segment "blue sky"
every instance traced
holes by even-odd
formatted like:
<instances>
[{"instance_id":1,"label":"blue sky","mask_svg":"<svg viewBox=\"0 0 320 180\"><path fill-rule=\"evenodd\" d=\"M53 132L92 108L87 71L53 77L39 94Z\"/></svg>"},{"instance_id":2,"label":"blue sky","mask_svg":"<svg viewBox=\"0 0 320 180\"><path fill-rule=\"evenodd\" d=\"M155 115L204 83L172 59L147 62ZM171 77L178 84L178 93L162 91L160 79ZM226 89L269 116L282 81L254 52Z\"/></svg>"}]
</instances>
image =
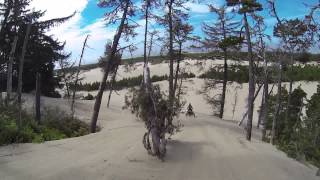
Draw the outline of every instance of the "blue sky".
<instances>
[{"instance_id":1,"label":"blue sky","mask_svg":"<svg viewBox=\"0 0 320 180\"><path fill-rule=\"evenodd\" d=\"M72 59L76 61L79 57L83 40L87 34L91 35L88 43L90 48L87 49L85 56L85 63L95 63L103 53L105 43L112 38L116 28L112 26L106 26L103 20L105 9L99 8L97 5L97 0L33 0L32 4L36 9L47 10L47 14L43 19L48 19L57 17L66 16L75 11L79 12L68 22L48 32L57 38L62 41L66 41L66 52L72 52ZM215 16L211 13L209 11L206 4L210 3L216 6L220 6L224 4L225 0L198 0L202 3L197 3L197 1L192 1L186 5L190 8L190 22L194 27L194 35L203 36L201 29L201 24L204 22L211 22L215 20ZM311 4L316 4L318 0L276 0L276 3L279 16L285 18L303 18L308 11L304 3ZM268 27L266 31L267 34L272 35L272 30L276 20L270 16L268 11L266 8L266 0L259 0L264 6L265 10L261 14L265 17L265 21ZM138 20L138 21L142 26L138 28L136 32L139 34L134 41L138 43L143 40L143 22ZM138 50L133 54L136 56L142 55L141 46L143 45L138 45ZM273 39L272 45L276 45L276 39ZM141 3L140 0L137 0L137 3Z\"/></svg>"}]
</instances>

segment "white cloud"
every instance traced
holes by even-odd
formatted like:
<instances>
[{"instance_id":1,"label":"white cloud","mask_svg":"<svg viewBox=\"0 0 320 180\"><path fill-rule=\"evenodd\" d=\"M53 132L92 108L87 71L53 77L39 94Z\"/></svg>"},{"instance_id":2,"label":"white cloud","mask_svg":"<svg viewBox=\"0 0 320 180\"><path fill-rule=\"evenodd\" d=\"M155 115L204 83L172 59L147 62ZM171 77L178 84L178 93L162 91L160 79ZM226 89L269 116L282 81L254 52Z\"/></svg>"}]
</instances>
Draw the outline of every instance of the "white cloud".
<instances>
[{"instance_id":1,"label":"white cloud","mask_svg":"<svg viewBox=\"0 0 320 180\"><path fill-rule=\"evenodd\" d=\"M76 11L80 12L84 10L88 3L88 0L35 0L31 1L31 7L33 7L37 10L46 10L46 13L42 20L50 19L54 18L67 16L71 14L75 11Z\"/></svg>"},{"instance_id":2,"label":"white cloud","mask_svg":"<svg viewBox=\"0 0 320 180\"><path fill-rule=\"evenodd\" d=\"M191 12L196 13L208 13L210 12L209 9L208 5L204 4L197 3L193 2L187 2L185 5L186 7L190 9Z\"/></svg>"},{"instance_id":3,"label":"white cloud","mask_svg":"<svg viewBox=\"0 0 320 180\"><path fill-rule=\"evenodd\" d=\"M63 17L71 15L75 11L77 12L75 16L65 23L54 28L47 33L62 41L66 41L66 46L65 51L72 53L72 60L78 60L81 52L82 45L86 35L89 34L91 35L88 41L88 46L91 47L86 50L84 58L84 63L91 63L96 61L102 54L104 50L104 46L108 39L113 38L114 30L109 28L107 29L102 19L98 19L94 22L81 27L81 22L84 20L81 14L85 9L87 5L89 0L33 0L31 6L37 10L46 10L46 15L40 20L47 20L49 19Z\"/></svg>"}]
</instances>

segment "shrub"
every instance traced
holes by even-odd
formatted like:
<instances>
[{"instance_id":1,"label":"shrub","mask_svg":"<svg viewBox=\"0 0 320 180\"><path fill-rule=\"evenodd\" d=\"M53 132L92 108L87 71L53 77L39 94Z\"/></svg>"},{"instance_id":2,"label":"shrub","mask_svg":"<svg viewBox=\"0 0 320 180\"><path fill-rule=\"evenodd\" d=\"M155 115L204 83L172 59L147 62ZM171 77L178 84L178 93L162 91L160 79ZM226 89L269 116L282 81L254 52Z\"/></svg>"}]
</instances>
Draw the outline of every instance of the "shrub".
<instances>
[{"instance_id":1,"label":"shrub","mask_svg":"<svg viewBox=\"0 0 320 180\"><path fill-rule=\"evenodd\" d=\"M92 94L88 93L89 94L82 99L84 100L93 100L95 98Z\"/></svg>"},{"instance_id":2,"label":"shrub","mask_svg":"<svg viewBox=\"0 0 320 180\"><path fill-rule=\"evenodd\" d=\"M18 112L17 107L13 105L9 107L0 106L0 145L5 145L15 143L38 143L46 141L57 140L65 138L82 136L90 133L89 126L85 123L77 119L72 118L60 110L58 109L47 109L43 115L42 120L40 125L35 122L32 116L23 111L22 114L22 126L19 131L17 125L17 117L16 112Z\"/></svg>"},{"instance_id":3,"label":"shrub","mask_svg":"<svg viewBox=\"0 0 320 180\"><path fill-rule=\"evenodd\" d=\"M114 85L113 84L113 89L118 90L124 89L125 88L129 88L137 86L140 86L143 79L142 75L139 75L141 76L126 78L121 79L123 80L116 81ZM76 88L78 92L79 91L95 91L99 89L100 83L98 82L94 82L92 83L84 83L86 84L79 83ZM151 77L151 82L157 82L161 81L168 80L168 76L167 75L159 76L155 75ZM194 78L195 76L195 74L191 73L184 73L179 77L186 78ZM109 83L105 90L109 90L110 88L110 83ZM75 87L74 85L70 85L70 89L72 89L72 91Z\"/></svg>"},{"instance_id":4,"label":"shrub","mask_svg":"<svg viewBox=\"0 0 320 180\"><path fill-rule=\"evenodd\" d=\"M309 65L306 65L302 66L293 66L292 70L289 68L285 68L283 72L283 82L289 82L291 78L294 81L320 81L320 68L319 66ZM248 67L246 66L231 66L228 70L228 81L232 81L240 83L247 83L249 79L248 72ZM223 68L222 66L219 66L215 67L210 69L210 70L199 76L199 78L208 79L224 80L223 79ZM273 76L277 76L278 72L279 71L275 68L271 69L272 68L269 68L269 72L271 77ZM257 69L257 73L259 74L263 72L263 68L261 67ZM269 80L270 84L275 82L275 78L270 78Z\"/></svg>"},{"instance_id":5,"label":"shrub","mask_svg":"<svg viewBox=\"0 0 320 180\"><path fill-rule=\"evenodd\" d=\"M55 98L61 98L62 97L58 91L53 91L55 92L49 92L45 94L44 95L48 97Z\"/></svg>"}]
</instances>

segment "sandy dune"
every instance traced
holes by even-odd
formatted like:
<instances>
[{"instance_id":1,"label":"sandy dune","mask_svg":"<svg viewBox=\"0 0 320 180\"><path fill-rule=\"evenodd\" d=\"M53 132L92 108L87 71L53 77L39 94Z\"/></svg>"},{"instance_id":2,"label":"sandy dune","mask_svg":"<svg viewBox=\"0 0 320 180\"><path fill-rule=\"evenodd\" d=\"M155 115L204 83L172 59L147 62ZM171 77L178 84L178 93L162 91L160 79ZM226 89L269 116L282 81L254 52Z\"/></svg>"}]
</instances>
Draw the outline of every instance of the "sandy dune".
<instances>
[{"instance_id":1,"label":"sandy dune","mask_svg":"<svg viewBox=\"0 0 320 180\"><path fill-rule=\"evenodd\" d=\"M248 83L243 83L242 85L235 83L229 83L227 89L224 119L231 120L240 121L246 112L248 92ZM211 106L207 104L203 96L199 92L202 88L204 84L204 79L192 78L183 83L187 88L187 93L184 99L192 104L197 111L209 115L213 114ZM198 76L209 70L212 67L223 65L224 61L219 59L213 60L209 59L205 60L193 60L187 59L182 61L180 67L186 72L191 72ZM130 77L136 77L142 74L143 63L135 63L134 65L128 66L121 65L119 68L117 78L119 80ZM84 72L80 75L84 78L82 83L90 83L100 81L102 76L102 72L100 68L97 68ZM158 64L150 64L150 69L151 75L157 75L159 76L169 74L169 64L165 62ZM316 91L318 82L302 82L294 82L294 88L300 86L307 94L307 98L310 98ZM255 102L254 115L253 120L255 125L258 120L258 113L261 104L262 90L258 96ZM238 61L228 60L229 65L239 64L244 65L248 65L248 61ZM164 81L155 84L160 84L162 89L165 90L168 88L168 82ZM126 91L120 91L121 96L112 102L119 101L124 102L123 97ZM221 93L221 88L212 91L212 95ZM236 93L237 95L237 102L234 114L233 113L233 108L235 101ZM288 83L282 83L288 90ZM273 93L276 93L277 89L275 85ZM317 63L312 62L308 64L314 65ZM86 95L87 91L82 93ZM95 92L90 92L91 94L95 94ZM270 85L270 91L272 85Z\"/></svg>"},{"instance_id":2,"label":"sandy dune","mask_svg":"<svg viewBox=\"0 0 320 180\"><path fill-rule=\"evenodd\" d=\"M243 130L234 123L220 120L197 110L197 119L180 116L181 121L185 125L183 131L173 137L168 143L168 153L164 163L148 155L144 149L141 142L145 129L143 124L127 111L121 109L123 90L119 96L114 96L111 108L107 110L105 100L102 105L99 123L103 128L101 132L82 137L49 142L41 144L22 144L0 147L0 180L15 180L19 179L32 180L49 179L56 180L73 179L77 180L81 179L134 180L160 180L164 179L173 180L192 180L196 179L203 180L268 180L272 179L281 180L314 180L319 178L315 176L316 169L302 164L291 159L271 145L259 142L259 133L255 129L253 142L246 142ZM78 101L77 106L77 115L86 120L90 118L93 101ZM47 98L43 98L42 102L47 105L58 105L63 109L68 108L68 101Z\"/></svg>"},{"instance_id":3,"label":"sandy dune","mask_svg":"<svg viewBox=\"0 0 320 180\"><path fill-rule=\"evenodd\" d=\"M197 118L187 118L183 115L179 118L184 125L183 131L174 136L168 143L167 155L164 163L148 155L142 144L142 137L145 131L144 124L136 119L134 115L122 108L127 90L121 90L113 95L110 109L106 108L107 91L104 95L98 123L102 128L101 132L82 137L49 142L41 144L22 144L0 147L0 180L15 180L19 179L32 180L48 179L53 180L78 179L125 180L216 180L315 180L320 178L315 176L316 170L313 166L307 166L287 157L284 153L278 150L273 146L260 142L260 132L254 127L252 142L246 142L243 128L238 126L236 122L240 120L245 112L246 100L248 89L247 84L243 84L238 90L238 102L234 116L232 114L232 106L235 94L235 83L228 85L225 120L236 120L234 121L224 121L211 116L212 112L210 107L198 92L204 84L204 80L196 78L185 80L184 85L188 87L186 94L183 98L194 106ZM83 120L89 122L92 112L94 101L83 101L79 100L76 104L76 115ZM42 98L42 105L56 107L68 111L70 102L60 99ZM297 82L295 87L301 84L303 89L307 92L309 97L315 92L317 83ZM96 69L85 73L88 82L100 80L99 70ZM154 65L151 70L154 74L165 73L166 64ZM23 95L26 102L26 107L32 110L34 98L30 95ZM139 73L138 69L131 74L120 73L119 78L124 77L137 76ZM254 118L256 123L258 106L261 98L261 93L256 102ZM166 81L157 82L165 91L168 85ZM202 73L192 66L187 66L193 68L189 71ZM85 96L88 92L82 92ZM218 93L214 90L213 94ZM89 92L93 94L97 92Z\"/></svg>"}]
</instances>

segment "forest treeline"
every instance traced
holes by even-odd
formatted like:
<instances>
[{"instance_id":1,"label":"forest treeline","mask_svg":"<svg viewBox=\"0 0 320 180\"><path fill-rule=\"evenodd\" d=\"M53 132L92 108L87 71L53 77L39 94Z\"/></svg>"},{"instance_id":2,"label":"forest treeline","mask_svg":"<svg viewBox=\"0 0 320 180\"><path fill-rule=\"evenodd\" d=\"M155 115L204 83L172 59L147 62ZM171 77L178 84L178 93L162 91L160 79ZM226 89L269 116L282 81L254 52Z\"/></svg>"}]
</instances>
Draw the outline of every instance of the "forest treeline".
<instances>
[{"instance_id":1,"label":"forest treeline","mask_svg":"<svg viewBox=\"0 0 320 180\"><path fill-rule=\"evenodd\" d=\"M288 82L292 79L294 81L320 81L320 66L316 65L296 65L289 71L284 69L283 73L282 82ZM228 81L236 82L241 83L248 83L249 78L248 74L249 68L248 70L248 66L236 65L231 65L228 70ZM212 68L208 71L200 75L199 78L205 79L222 80L223 80L223 67L221 66L217 66L213 68ZM273 83L277 82L275 78L271 78L277 76L278 71L274 68L269 70L270 77L268 80L269 83ZM263 73L263 67L259 67L258 69L257 67L257 72Z\"/></svg>"},{"instance_id":2,"label":"forest treeline","mask_svg":"<svg viewBox=\"0 0 320 180\"><path fill-rule=\"evenodd\" d=\"M134 77L124 78L113 83L113 90L120 90L125 88L129 88L137 86L140 86L143 79L143 77L141 74L140 76ZM76 87L77 91L95 91L99 89L100 82L86 83L82 83L80 82ZM161 81L168 80L168 75L158 76L159 75L155 75L150 78L152 83ZM196 77L195 74L191 73L183 73L178 77L183 78L192 78ZM110 90L110 81L105 89L106 90ZM72 83L70 86L70 89L75 89L74 85Z\"/></svg>"}]
</instances>

